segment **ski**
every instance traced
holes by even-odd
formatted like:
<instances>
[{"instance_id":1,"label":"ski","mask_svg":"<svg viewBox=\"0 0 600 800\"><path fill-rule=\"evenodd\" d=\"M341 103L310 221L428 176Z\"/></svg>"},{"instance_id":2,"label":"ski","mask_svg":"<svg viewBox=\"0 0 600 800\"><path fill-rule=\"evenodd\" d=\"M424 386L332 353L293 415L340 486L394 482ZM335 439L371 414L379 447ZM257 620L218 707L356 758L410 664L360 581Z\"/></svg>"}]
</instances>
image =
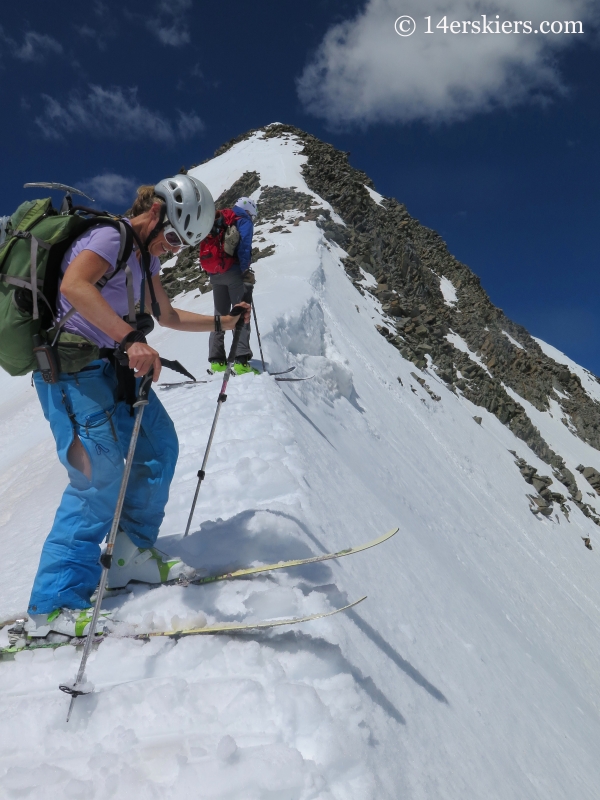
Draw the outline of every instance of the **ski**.
<instances>
[{"instance_id":1,"label":"ski","mask_svg":"<svg viewBox=\"0 0 600 800\"><path fill-rule=\"evenodd\" d=\"M329 617L352 608L365 600L366 595L342 607L326 612L297 617L245 623L232 622L211 624L200 628L184 629L176 631L164 631L133 634L122 636L109 634L96 636L92 645L97 646L109 638L126 638L140 640L148 640L152 637L164 637L178 639L186 636L227 634L299 624ZM42 649L55 649L66 646L73 646L78 647L84 644L86 638L73 638L67 641L53 642L38 642L32 641L23 647L13 646L0 648L0 659L10 659L20 652Z\"/></svg>"},{"instance_id":2,"label":"ski","mask_svg":"<svg viewBox=\"0 0 600 800\"><path fill-rule=\"evenodd\" d=\"M189 380L177 382L169 383L163 383L158 385L161 390L166 390L186 385L190 386L209 383L211 381L203 380L199 380L195 381Z\"/></svg>"},{"instance_id":3,"label":"ski","mask_svg":"<svg viewBox=\"0 0 600 800\"><path fill-rule=\"evenodd\" d=\"M287 374L295 370L297 366L293 366L285 370L278 372L270 372L266 373L272 376L278 376Z\"/></svg>"},{"instance_id":4,"label":"ski","mask_svg":"<svg viewBox=\"0 0 600 800\"><path fill-rule=\"evenodd\" d=\"M239 632L248 630L263 629L303 623L329 617L352 608L365 600L367 596L364 596L344 606L330 611L299 617L248 623L222 623L194 629L185 629L178 631L156 632L135 635L135 639L146 639L159 636L177 639L187 636Z\"/></svg>"},{"instance_id":5,"label":"ski","mask_svg":"<svg viewBox=\"0 0 600 800\"><path fill-rule=\"evenodd\" d=\"M340 558L370 549L388 540L398 532L399 528L395 527L383 535L375 539L358 546L344 549L340 551L302 559L283 561L272 564L241 568L237 570L216 575L197 578L189 581L190 584L199 585L233 579L255 574L305 565Z\"/></svg>"},{"instance_id":6,"label":"ski","mask_svg":"<svg viewBox=\"0 0 600 800\"><path fill-rule=\"evenodd\" d=\"M275 377L275 381L280 382L295 382L307 380L314 378L316 376L312 376L300 377Z\"/></svg>"},{"instance_id":7,"label":"ski","mask_svg":"<svg viewBox=\"0 0 600 800\"><path fill-rule=\"evenodd\" d=\"M395 527L383 535L375 539L358 546L344 549L339 551L301 559L295 559L264 565L244 567L224 573L218 573L214 575L204 576L185 581L178 579L158 584L147 584L146 588L150 590L166 585L173 586L204 585L228 580L232 580L282 569L292 568L333 559L337 559L364 551L376 546L388 540L398 532L399 528ZM113 597L130 593L127 587L113 589L107 589L105 597Z\"/></svg>"}]
</instances>

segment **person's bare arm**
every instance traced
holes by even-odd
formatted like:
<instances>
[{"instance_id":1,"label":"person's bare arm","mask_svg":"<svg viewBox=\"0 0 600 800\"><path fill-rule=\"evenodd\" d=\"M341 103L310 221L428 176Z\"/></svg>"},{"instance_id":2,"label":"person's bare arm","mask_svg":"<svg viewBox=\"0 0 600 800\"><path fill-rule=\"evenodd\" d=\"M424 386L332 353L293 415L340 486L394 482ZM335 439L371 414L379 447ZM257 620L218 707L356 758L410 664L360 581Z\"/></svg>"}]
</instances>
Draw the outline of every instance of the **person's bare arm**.
<instances>
[{"instance_id":1,"label":"person's bare arm","mask_svg":"<svg viewBox=\"0 0 600 800\"><path fill-rule=\"evenodd\" d=\"M95 285L111 267L107 261L92 251L84 250L67 267L60 288L61 293L74 308L90 323L101 330L117 343L134 329L117 314L105 300ZM140 375L146 374L153 367L153 381L158 380L161 368L159 353L148 345L140 342L134 342L126 346L130 366Z\"/></svg>"},{"instance_id":2,"label":"person's bare arm","mask_svg":"<svg viewBox=\"0 0 600 800\"><path fill-rule=\"evenodd\" d=\"M209 332L214 331L215 324L214 315L205 315L174 308L161 283L159 274L152 277L153 286L161 314L158 321L161 326L177 330L195 332ZM233 330L240 316L222 315L221 324L223 330ZM246 323L250 321L250 306L246 303L240 303L246 310L244 315ZM150 295L146 289L146 305L150 306Z\"/></svg>"}]
</instances>

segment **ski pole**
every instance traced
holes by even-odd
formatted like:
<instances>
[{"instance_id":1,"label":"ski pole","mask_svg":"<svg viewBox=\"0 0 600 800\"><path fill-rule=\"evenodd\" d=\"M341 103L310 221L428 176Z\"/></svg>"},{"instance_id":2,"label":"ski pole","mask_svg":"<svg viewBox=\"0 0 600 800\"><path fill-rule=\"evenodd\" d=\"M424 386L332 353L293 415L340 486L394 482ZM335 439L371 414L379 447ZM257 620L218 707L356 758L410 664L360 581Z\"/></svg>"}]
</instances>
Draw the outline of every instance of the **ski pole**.
<instances>
[{"instance_id":1,"label":"ski pole","mask_svg":"<svg viewBox=\"0 0 600 800\"><path fill-rule=\"evenodd\" d=\"M148 396L152 375L152 368L142 379L139 389L137 400L133 407L138 409L130 441L114 516L107 542L106 550L99 560L103 568L92 617L85 642L81 661L74 685L60 685L59 689L72 696L67 716L68 723L76 699L79 695L90 693L81 688L84 683L85 668L95 635L96 627L100 612L108 576L111 565L114 545L120 521L124 500L141 425L144 408L149 403Z\"/></svg>"},{"instance_id":2,"label":"ski pole","mask_svg":"<svg viewBox=\"0 0 600 800\"><path fill-rule=\"evenodd\" d=\"M197 474L198 480L190 512L185 530L184 537L188 536L197 501L202 482L205 477L205 471L220 412L222 405L227 399L227 387L230 376L233 370L239 340L244 324L244 312L243 309L235 328L231 348L227 360L227 366L224 376L221 388L217 401L217 406L210 432L201 467ZM252 286L245 283L246 291L243 298L245 302L252 303Z\"/></svg>"},{"instance_id":3,"label":"ski pole","mask_svg":"<svg viewBox=\"0 0 600 800\"><path fill-rule=\"evenodd\" d=\"M263 371L264 373L266 370L265 363L263 354L261 341L260 334L257 322L257 317L254 302L252 304L252 308L255 327L256 333L257 335Z\"/></svg>"}]
</instances>

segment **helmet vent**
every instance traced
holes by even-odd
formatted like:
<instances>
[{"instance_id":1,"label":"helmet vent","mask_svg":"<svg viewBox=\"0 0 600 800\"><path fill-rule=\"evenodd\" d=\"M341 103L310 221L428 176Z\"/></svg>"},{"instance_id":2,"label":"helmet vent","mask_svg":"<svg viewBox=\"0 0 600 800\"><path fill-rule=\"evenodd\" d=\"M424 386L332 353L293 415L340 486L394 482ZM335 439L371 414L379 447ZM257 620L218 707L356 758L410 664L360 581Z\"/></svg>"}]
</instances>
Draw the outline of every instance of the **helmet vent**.
<instances>
[{"instance_id":1,"label":"helmet vent","mask_svg":"<svg viewBox=\"0 0 600 800\"><path fill-rule=\"evenodd\" d=\"M177 189L177 184L173 181L169 181L169 186L173 191Z\"/></svg>"},{"instance_id":2,"label":"helmet vent","mask_svg":"<svg viewBox=\"0 0 600 800\"><path fill-rule=\"evenodd\" d=\"M186 230L189 226L190 220L191 218L189 214L188 214L185 220L184 226L183 226Z\"/></svg>"},{"instance_id":3,"label":"helmet vent","mask_svg":"<svg viewBox=\"0 0 600 800\"><path fill-rule=\"evenodd\" d=\"M180 189L179 191L174 192L173 196L175 201L179 203L183 203L183 197Z\"/></svg>"}]
</instances>

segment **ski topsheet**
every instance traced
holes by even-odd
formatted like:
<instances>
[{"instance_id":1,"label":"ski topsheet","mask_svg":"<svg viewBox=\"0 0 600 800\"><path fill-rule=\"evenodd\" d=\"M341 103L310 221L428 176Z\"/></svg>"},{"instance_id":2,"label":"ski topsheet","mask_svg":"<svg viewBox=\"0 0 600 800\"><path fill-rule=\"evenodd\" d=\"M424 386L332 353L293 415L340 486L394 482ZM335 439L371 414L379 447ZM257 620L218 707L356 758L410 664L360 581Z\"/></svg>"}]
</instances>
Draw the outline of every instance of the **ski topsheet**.
<instances>
[{"instance_id":1,"label":"ski topsheet","mask_svg":"<svg viewBox=\"0 0 600 800\"><path fill-rule=\"evenodd\" d=\"M178 638L186 636L239 632L249 630L270 628L307 622L328 617L347 610L357 605L366 599L366 595L357 600L342 607L329 611L300 617L247 623L223 623L192 629L185 629L177 631L153 632L146 634L138 634L133 638L142 639L159 636L174 638Z\"/></svg>"},{"instance_id":2,"label":"ski topsheet","mask_svg":"<svg viewBox=\"0 0 600 800\"><path fill-rule=\"evenodd\" d=\"M388 540L398 532L399 528L395 528L375 539L358 546L335 552L312 557L277 562L272 564L244 567L227 572L185 580L177 579L159 584L148 584L147 588L152 589L167 585L185 586L190 585L203 585L221 581L230 580L281 569L286 569L329 560L341 558L345 556L361 552L376 546ZM116 589L107 589L104 597L114 597L128 592L127 587Z\"/></svg>"},{"instance_id":3,"label":"ski topsheet","mask_svg":"<svg viewBox=\"0 0 600 800\"><path fill-rule=\"evenodd\" d=\"M287 374L295 370L297 366L292 366L287 369L277 372L268 372L269 375L274 376L278 376Z\"/></svg>"},{"instance_id":4,"label":"ski topsheet","mask_svg":"<svg viewBox=\"0 0 600 800\"><path fill-rule=\"evenodd\" d=\"M184 636L226 634L298 624L328 617L347 610L357 605L366 599L366 595L357 600L342 607L325 612L299 617L244 623L233 622L212 624L199 628L144 633L119 635L118 633L101 635L96 636L93 644L98 645L107 639L116 638L125 638L141 640L146 640L151 637L165 637L178 639ZM31 640L25 647L8 647L0 649L0 658L5 657L10 658L20 652L41 649L55 649L66 646L78 646L83 644L84 638L74 638L66 641L52 642Z\"/></svg>"},{"instance_id":5,"label":"ski topsheet","mask_svg":"<svg viewBox=\"0 0 600 800\"><path fill-rule=\"evenodd\" d=\"M159 388L162 390L167 390L182 386L192 386L207 383L211 381L201 380L196 381L190 380L176 382L159 384ZM285 375L295 370L295 365L289 368L280 372L266 372L271 376L278 376ZM283 379L276 377L276 380L305 380L308 378L297 378L293 379L289 378ZM218 374L208 370L211 375Z\"/></svg>"},{"instance_id":6,"label":"ski topsheet","mask_svg":"<svg viewBox=\"0 0 600 800\"><path fill-rule=\"evenodd\" d=\"M383 535L373 540L358 546L344 549L340 551L302 559L283 561L272 564L241 568L237 570L212 576L199 577L190 581L193 585L198 585L237 578L249 575L281 569L294 567L335 559L367 550L380 544L389 539L397 533L399 529L396 527Z\"/></svg>"},{"instance_id":7,"label":"ski topsheet","mask_svg":"<svg viewBox=\"0 0 600 800\"><path fill-rule=\"evenodd\" d=\"M166 390L181 386L191 386L209 383L209 381L205 380L194 380L196 381L189 380L177 382L169 383L162 383L158 385L161 390Z\"/></svg>"}]
</instances>

